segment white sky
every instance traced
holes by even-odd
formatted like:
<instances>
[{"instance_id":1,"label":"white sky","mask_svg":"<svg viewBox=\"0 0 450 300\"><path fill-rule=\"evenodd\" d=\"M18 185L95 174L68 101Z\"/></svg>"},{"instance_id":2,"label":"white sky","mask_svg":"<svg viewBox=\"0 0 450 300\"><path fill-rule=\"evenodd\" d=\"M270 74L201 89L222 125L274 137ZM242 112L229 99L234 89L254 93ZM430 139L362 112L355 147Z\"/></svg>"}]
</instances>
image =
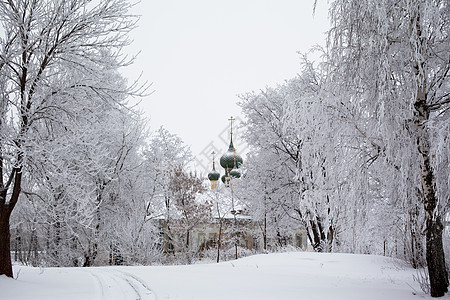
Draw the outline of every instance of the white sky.
<instances>
[{"instance_id":1,"label":"white sky","mask_svg":"<svg viewBox=\"0 0 450 300\"><path fill-rule=\"evenodd\" d=\"M325 38L324 32L328 29L326 0L319 0L315 16L313 16L313 0L239 0L216 1L210 0L143 0L135 8L134 12L141 15L139 26L131 35L134 41L127 51L134 53L141 51L134 66L125 71L125 75L133 79L143 71L143 79L153 83L151 89L156 91L151 95L142 101L141 108L150 119L151 130L155 130L162 125L171 132L181 137L191 148L194 155L198 155L203 149L210 154L209 145L212 141L219 150L219 156L227 150L227 146L217 138L229 124L229 116L240 117L240 109L237 105L239 94L263 89L267 86L273 86L293 77L298 73L300 60L297 51L305 52L315 44L324 44ZM239 136L234 136L235 146L239 152Z\"/></svg>"}]
</instances>

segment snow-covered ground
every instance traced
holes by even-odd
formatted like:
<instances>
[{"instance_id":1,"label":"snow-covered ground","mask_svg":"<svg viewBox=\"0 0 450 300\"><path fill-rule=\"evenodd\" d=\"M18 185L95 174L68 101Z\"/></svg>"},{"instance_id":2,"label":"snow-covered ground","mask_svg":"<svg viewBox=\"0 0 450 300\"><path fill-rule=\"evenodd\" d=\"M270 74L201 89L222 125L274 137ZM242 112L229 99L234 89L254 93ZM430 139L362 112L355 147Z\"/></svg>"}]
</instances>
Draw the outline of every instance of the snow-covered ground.
<instances>
[{"instance_id":1,"label":"snow-covered ground","mask_svg":"<svg viewBox=\"0 0 450 300\"><path fill-rule=\"evenodd\" d=\"M399 261L379 256L343 254L326 254L302 252L291 252L276 254L258 255L218 264L201 264L185 266L115 267L75 268L47 268L43 269L20 266L14 266L15 279L0 276L0 299L66 300L83 299L101 300L130 299L154 300L173 299L228 299L278 299L282 300L293 299L321 300L358 299L378 300L431 299L420 290L418 283L413 280L416 271ZM444 299L450 299L448 293Z\"/></svg>"}]
</instances>

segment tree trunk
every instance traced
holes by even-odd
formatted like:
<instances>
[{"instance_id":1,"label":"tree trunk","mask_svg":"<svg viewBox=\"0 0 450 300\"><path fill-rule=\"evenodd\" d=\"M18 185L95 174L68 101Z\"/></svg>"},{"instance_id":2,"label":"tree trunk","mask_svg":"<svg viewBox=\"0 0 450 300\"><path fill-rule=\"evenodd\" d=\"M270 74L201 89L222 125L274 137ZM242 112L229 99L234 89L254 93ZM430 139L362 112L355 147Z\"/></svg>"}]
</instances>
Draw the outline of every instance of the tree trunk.
<instances>
[{"instance_id":1,"label":"tree trunk","mask_svg":"<svg viewBox=\"0 0 450 300\"><path fill-rule=\"evenodd\" d=\"M332 252L333 248L334 234L334 229L332 224L330 224L327 235L328 251L331 252Z\"/></svg>"},{"instance_id":2,"label":"tree trunk","mask_svg":"<svg viewBox=\"0 0 450 300\"><path fill-rule=\"evenodd\" d=\"M220 252L222 237L222 223L223 225L222 221L219 221L219 229L217 245L217 263L219 263L220 259Z\"/></svg>"},{"instance_id":3,"label":"tree trunk","mask_svg":"<svg viewBox=\"0 0 450 300\"><path fill-rule=\"evenodd\" d=\"M405 246L409 245L409 247L405 247L405 257L412 266L415 269L423 267L426 265L425 260L423 242L422 242L424 237L421 233L420 225L418 224L419 214L419 208L416 204L414 207L410 209L408 213L409 217L409 221L405 225Z\"/></svg>"},{"instance_id":4,"label":"tree trunk","mask_svg":"<svg viewBox=\"0 0 450 300\"><path fill-rule=\"evenodd\" d=\"M308 234L309 239L313 238L313 240L310 240L314 250L317 252L323 252L328 250L324 248L324 243L326 243L327 242L325 234L323 230L323 227L319 218L316 215L315 220L310 220L309 223L312 234L312 236Z\"/></svg>"},{"instance_id":5,"label":"tree trunk","mask_svg":"<svg viewBox=\"0 0 450 300\"><path fill-rule=\"evenodd\" d=\"M0 179L1 186L0 191L0 275L5 275L12 278L13 276L11 259L10 244L10 226L9 222L12 211L16 204L20 193L21 181L21 168L11 171L13 172L10 177L10 180L6 186L9 186L9 182L13 182L13 189L11 197L9 203L6 202L8 188L5 188L3 184L2 179Z\"/></svg>"},{"instance_id":6,"label":"tree trunk","mask_svg":"<svg viewBox=\"0 0 450 300\"><path fill-rule=\"evenodd\" d=\"M426 257L430 282L430 293L432 297L442 297L448 290L449 281L445 263L445 256L443 248L442 238L443 226L439 216L434 220L431 219L427 220L426 247Z\"/></svg>"},{"instance_id":7,"label":"tree trunk","mask_svg":"<svg viewBox=\"0 0 450 300\"><path fill-rule=\"evenodd\" d=\"M267 216L265 211L264 218L264 224L263 239L264 247L264 251L267 251Z\"/></svg>"},{"instance_id":8,"label":"tree trunk","mask_svg":"<svg viewBox=\"0 0 450 300\"><path fill-rule=\"evenodd\" d=\"M83 263L82 267L88 267L92 266L92 262L90 257L89 255L85 255L84 259L84 263Z\"/></svg>"},{"instance_id":9,"label":"tree trunk","mask_svg":"<svg viewBox=\"0 0 450 300\"><path fill-rule=\"evenodd\" d=\"M1 208L0 219L0 275L5 275L12 278L13 276L11 260L10 245L10 234L9 219L10 213L8 212L9 208L6 204Z\"/></svg>"},{"instance_id":10,"label":"tree trunk","mask_svg":"<svg viewBox=\"0 0 450 300\"><path fill-rule=\"evenodd\" d=\"M435 180L430 159L430 152L429 135L426 127L430 112L426 102L426 94L423 90L423 88L419 88L415 108L417 112L418 134L418 149L423 158L421 169L421 175L422 187L424 195L424 203L426 226L426 258L430 282L430 291L432 297L442 297L448 290L449 281L445 263L445 259L442 240L443 228L438 209L438 199L436 195L435 184Z\"/></svg>"},{"instance_id":11,"label":"tree trunk","mask_svg":"<svg viewBox=\"0 0 450 300\"><path fill-rule=\"evenodd\" d=\"M188 252L189 249L189 244L190 234L190 230L188 230L190 229L186 230L186 236L185 247Z\"/></svg>"},{"instance_id":12,"label":"tree trunk","mask_svg":"<svg viewBox=\"0 0 450 300\"><path fill-rule=\"evenodd\" d=\"M448 290L448 286L449 284L445 261L445 257L442 240L443 226L439 215L435 215L435 211L438 203L433 183L434 179L429 160L429 158L425 158L422 173L422 184L423 186L425 199L424 203L426 216L426 258L430 282L430 291L432 297L442 297Z\"/></svg>"},{"instance_id":13,"label":"tree trunk","mask_svg":"<svg viewBox=\"0 0 450 300\"><path fill-rule=\"evenodd\" d=\"M326 202L328 207L327 211L330 222L328 223L330 223L326 237L327 241L327 252L332 252L333 248L334 235L333 220L331 216L331 210L329 197L327 194L326 198L327 200Z\"/></svg>"}]
</instances>

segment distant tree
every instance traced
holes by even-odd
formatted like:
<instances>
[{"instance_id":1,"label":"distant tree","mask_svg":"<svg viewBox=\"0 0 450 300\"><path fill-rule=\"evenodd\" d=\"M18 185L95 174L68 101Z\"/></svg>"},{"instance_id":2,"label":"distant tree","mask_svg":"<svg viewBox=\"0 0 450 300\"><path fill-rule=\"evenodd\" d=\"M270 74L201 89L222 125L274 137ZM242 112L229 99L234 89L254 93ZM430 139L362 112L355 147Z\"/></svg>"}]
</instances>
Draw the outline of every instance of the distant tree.
<instances>
[{"instance_id":1,"label":"distant tree","mask_svg":"<svg viewBox=\"0 0 450 300\"><path fill-rule=\"evenodd\" d=\"M216 262L218 263L220 262L221 252L223 248L224 244L224 235L226 231L226 219L232 209L231 203L227 203L226 198L223 193L224 189L226 189L225 185L219 185L212 190L205 192L207 199L211 204L213 222L218 225L218 234L216 239L214 242L216 246Z\"/></svg>"},{"instance_id":2,"label":"distant tree","mask_svg":"<svg viewBox=\"0 0 450 300\"><path fill-rule=\"evenodd\" d=\"M160 227L159 229L162 235L161 240L161 247L164 251L166 260L170 260L174 257L166 254L173 254L174 246L178 241L172 229L179 215L176 203L175 197L171 190L171 186L175 171L179 168L184 169L192 157L189 147L185 145L181 138L162 127L151 134L148 144L144 148L143 152L144 158L143 167L146 171L145 178L147 192L145 209L148 220L152 220L153 225L158 222Z\"/></svg>"},{"instance_id":3,"label":"distant tree","mask_svg":"<svg viewBox=\"0 0 450 300\"><path fill-rule=\"evenodd\" d=\"M181 250L187 263L192 263L192 253L189 253L190 248L191 232L194 227L207 224L211 222L211 203L208 201L200 202L197 196L205 191L202 180L194 173L185 171L181 165L178 165L173 172L170 182L170 191L175 202L176 214L177 216L172 227L174 235L172 239L175 243L177 248Z\"/></svg>"},{"instance_id":4,"label":"distant tree","mask_svg":"<svg viewBox=\"0 0 450 300\"><path fill-rule=\"evenodd\" d=\"M291 173L286 171L285 166L279 162L276 154L266 150L261 149L258 151L253 150L247 157L247 160L243 166L245 177L237 188L237 192L248 208L248 212L257 226L255 230L255 236L262 239L262 247L261 252L272 251L285 246L285 236L291 234L293 229L301 227L307 228L303 218L300 218L296 212L299 207L299 195L295 188L294 182L290 180L295 176Z\"/></svg>"},{"instance_id":5,"label":"distant tree","mask_svg":"<svg viewBox=\"0 0 450 300\"><path fill-rule=\"evenodd\" d=\"M149 144L146 146L143 152L145 159L145 166L149 172L149 180L148 184L151 189L148 201L148 215L157 216L165 216L167 221L170 222L170 211L173 205L170 190L170 179L176 167L180 165L185 166L190 160L192 156L190 149L184 143L181 138L162 127L152 134Z\"/></svg>"}]
</instances>

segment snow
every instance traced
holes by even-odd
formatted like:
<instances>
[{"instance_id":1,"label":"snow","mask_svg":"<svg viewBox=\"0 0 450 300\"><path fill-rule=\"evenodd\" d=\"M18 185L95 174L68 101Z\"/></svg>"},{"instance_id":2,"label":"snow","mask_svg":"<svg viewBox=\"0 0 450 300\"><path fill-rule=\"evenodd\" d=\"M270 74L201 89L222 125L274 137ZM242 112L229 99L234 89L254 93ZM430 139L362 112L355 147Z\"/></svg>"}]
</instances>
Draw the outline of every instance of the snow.
<instances>
[{"instance_id":1,"label":"snow","mask_svg":"<svg viewBox=\"0 0 450 300\"><path fill-rule=\"evenodd\" d=\"M156 300L169 299L243 299L247 300L274 299L309 299L332 300L347 299L385 300L432 299L420 290L418 283L412 279L417 272L401 261L381 256L345 254L327 254L304 252L285 253L257 255L223 263L200 264L185 266L162 266L70 268L37 268L21 266L14 266L15 279L0 276L0 299L66 300L81 299L103 300L128 299ZM448 294L440 299L450 299Z\"/></svg>"}]
</instances>

